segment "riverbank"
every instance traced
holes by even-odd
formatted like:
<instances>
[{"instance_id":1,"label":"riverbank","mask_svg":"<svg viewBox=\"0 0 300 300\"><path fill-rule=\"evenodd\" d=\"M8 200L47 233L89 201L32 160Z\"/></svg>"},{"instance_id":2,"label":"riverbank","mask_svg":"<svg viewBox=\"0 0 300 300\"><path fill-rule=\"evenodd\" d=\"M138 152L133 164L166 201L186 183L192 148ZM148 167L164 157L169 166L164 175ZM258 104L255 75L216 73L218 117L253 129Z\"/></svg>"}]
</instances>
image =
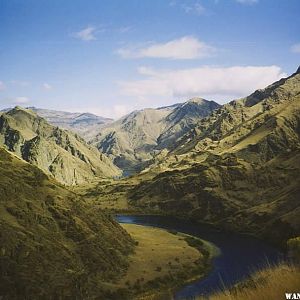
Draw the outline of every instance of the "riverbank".
<instances>
[{"instance_id":1,"label":"riverbank","mask_svg":"<svg viewBox=\"0 0 300 300\"><path fill-rule=\"evenodd\" d=\"M173 295L174 299L185 299L195 297L201 295L207 295L219 290L223 287L230 287L250 275L251 270L264 268L267 260L271 264L275 264L282 259L281 252L271 246L264 241L256 239L251 236L225 232L218 230L212 226L203 224L199 226L194 222L183 220L178 220L177 218L164 216L128 215L118 215L116 218L119 223L134 224L162 228L171 231L181 232L210 242L217 246L221 251L221 255L213 259L213 268L211 268L205 278L196 279L191 282L187 282L174 290ZM161 299L168 299L167 295L163 295ZM143 298L147 300L152 298Z\"/></svg>"},{"instance_id":2,"label":"riverbank","mask_svg":"<svg viewBox=\"0 0 300 300\"><path fill-rule=\"evenodd\" d=\"M211 269L211 262L212 258L219 254L219 250L212 244L192 236L173 231L153 227L130 224L121 224L124 229L132 236L136 243L135 253L129 257L129 267L125 275L117 283L118 287L127 291L123 295L132 299L171 299L174 289L177 289L187 283L204 277Z\"/></svg>"}]
</instances>

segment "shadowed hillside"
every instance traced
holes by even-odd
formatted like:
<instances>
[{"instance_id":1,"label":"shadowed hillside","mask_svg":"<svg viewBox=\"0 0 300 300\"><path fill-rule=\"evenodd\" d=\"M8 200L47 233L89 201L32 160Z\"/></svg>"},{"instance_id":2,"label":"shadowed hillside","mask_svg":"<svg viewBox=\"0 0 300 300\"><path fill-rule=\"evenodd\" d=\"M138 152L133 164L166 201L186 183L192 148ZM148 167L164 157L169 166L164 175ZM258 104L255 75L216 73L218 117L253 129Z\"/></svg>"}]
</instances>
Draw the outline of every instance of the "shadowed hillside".
<instances>
[{"instance_id":1,"label":"shadowed hillside","mask_svg":"<svg viewBox=\"0 0 300 300\"><path fill-rule=\"evenodd\" d=\"M83 139L76 135L53 126L30 110L17 107L0 115L0 145L4 145L6 148L25 160L37 166L48 174L50 174L59 181L68 185L78 184L86 182L95 177L110 177L119 175L120 171L105 155L100 153L97 149L87 144Z\"/></svg>"},{"instance_id":2,"label":"shadowed hillside","mask_svg":"<svg viewBox=\"0 0 300 300\"><path fill-rule=\"evenodd\" d=\"M138 175L120 182L90 186L85 194L103 207L135 211L170 214L182 216L202 222L212 223L230 229L255 234L276 242L281 242L300 233L299 213L300 175L300 71L271 85L265 89L257 91L248 97L231 102L213 111L212 114L201 120L175 143L169 152L163 151L151 160L151 165Z\"/></svg>"},{"instance_id":3,"label":"shadowed hillside","mask_svg":"<svg viewBox=\"0 0 300 300\"><path fill-rule=\"evenodd\" d=\"M111 295L108 282L118 278L124 273L128 265L127 255L132 252L133 242L127 233L113 220L98 209L85 204L84 200L60 186L36 167L24 162L0 147L0 243L1 247L0 264L0 295L6 299L94 299L98 296L102 299L110 299Z\"/></svg>"},{"instance_id":4,"label":"shadowed hillside","mask_svg":"<svg viewBox=\"0 0 300 300\"><path fill-rule=\"evenodd\" d=\"M294 235L299 235L300 225L297 215L299 214L300 175L300 73L295 73L290 77L275 83L263 90L257 91L248 97L240 100L234 101L214 111L211 116L201 120L199 124L182 138L180 142L162 161L158 159L148 173L155 175L152 179L143 181L129 192L130 203L134 206L160 210L165 212L186 215L191 218L201 221L211 222L234 229L262 234L273 240L283 240Z\"/></svg>"}]
</instances>

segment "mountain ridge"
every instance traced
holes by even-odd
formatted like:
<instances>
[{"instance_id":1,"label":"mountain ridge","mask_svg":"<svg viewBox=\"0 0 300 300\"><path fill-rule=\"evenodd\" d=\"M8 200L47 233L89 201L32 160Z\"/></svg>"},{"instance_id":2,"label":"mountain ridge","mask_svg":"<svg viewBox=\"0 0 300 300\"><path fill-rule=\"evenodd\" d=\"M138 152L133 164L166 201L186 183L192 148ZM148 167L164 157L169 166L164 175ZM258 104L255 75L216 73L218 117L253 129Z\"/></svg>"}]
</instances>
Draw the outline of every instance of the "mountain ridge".
<instances>
[{"instance_id":1,"label":"mountain ridge","mask_svg":"<svg viewBox=\"0 0 300 300\"><path fill-rule=\"evenodd\" d=\"M102 152L111 156L117 166L126 171L130 170L134 172L143 169L154 156L162 150L166 148L184 132L192 126L201 118L208 115L220 105L217 103L200 98L195 98L186 102L158 108L149 108L133 112L110 124L104 126L99 133L91 142L94 145Z\"/></svg>"},{"instance_id":2,"label":"mountain ridge","mask_svg":"<svg viewBox=\"0 0 300 300\"><path fill-rule=\"evenodd\" d=\"M53 178L49 177L37 167L22 160L15 155L0 147L0 192L1 196L0 207L0 225L1 263L0 284L1 296L5 299L24 299L93 298L99 297L107 299L112 293L107 285L125 272L128 265L128 256L133 250L134 243L130 236L110 217L97 208L89 205L85 200L56 182Z\"/></svg>"},{"instance_id":3,"label":"mountain ridge","mask_svg":"<svg viewBox=\"0 0 300 300\"><path fill-rule=\"evenodd\" d=\"M300 235L299 211L300 175L300 74L298 72L277 82L260 91L256 91L247 97L232 101L216 109L207 117L200 119L167 150L162 151L152 158L148 166L139 174L123 180L122 184L112 183L100 188L100 186L90 187L98 197L102 198L104 208L109 198L110 207L120 207L132 211L174 215L212 224L232 230L256 235L277 243L284 243L288 238Z\"/></svg>"},{"instance_id":4,"label":"mountain ridge","mask_svg":"<svg viewBox=\"0 0 300 300\"><path fill-rule=\"evenodd\" d=\"M38 116L32 111L17 107L0 115L0 144L5 145L7 149L15 153L20 157L38 166L45 172L52 175L60 182L70 185L83 183L97 176L118 176L120 172L107 157L96 149L89 145L79 136L50 125L46 120Z\"/></svg>"},{"instance_id":5,"label":"mountain ridge","mask_svg":"<svg viewBox=\"0 0 300 300\"><path fill-rule=\"evenodd\" d=\"M81 135L84 139L88 140L90 136L92 136L104 125L113 121L113 119L109 118L102 117L88 112L82 113L75 113L63 111L44 109L33 107L28 107L28 108L47 120L51 125L61 127L59 128L70 130Z\"/></svg>"}]
</instances>

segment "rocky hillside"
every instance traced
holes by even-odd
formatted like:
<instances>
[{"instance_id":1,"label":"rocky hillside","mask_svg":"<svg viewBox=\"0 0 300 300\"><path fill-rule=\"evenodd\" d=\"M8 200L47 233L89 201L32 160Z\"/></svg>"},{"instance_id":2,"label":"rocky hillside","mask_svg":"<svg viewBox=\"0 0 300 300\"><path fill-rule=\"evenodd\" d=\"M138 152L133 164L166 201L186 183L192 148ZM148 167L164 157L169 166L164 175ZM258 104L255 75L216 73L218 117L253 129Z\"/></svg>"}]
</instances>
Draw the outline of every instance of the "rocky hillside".
<instances>
[{"instance_id":1,"label":"rocky hillside","mask_svg":"<svg viewBox=\"0 0 300 300\"><path fill-rule=\"evenodd\" d=\"M111 299L113 293L109 288L111 281L116 279L124 273L128 265L127 256L133 250L133 242L127 233L113 220L95 207L91 207L78 196L59 185L55 180L50 178L38 168L25 162L2 148L0 148L0 263L0 296L4 299Z\"/></svg>"},{"instance_id":2,"label":"rocky hillside","mask_svg":"<svg viewBox=\"0 0 300 300\"><path fill-rule=\"evenodd\" d=\"M52 110L36 108L37 107L28 107L38 115L42 117L48 121L51 125L59 127L63 129L70 130L78 134L88 141L92 137L96 135L100 128L104 125L113 121L112 119L99 116L89 113L73 113L69 112Z\"/></svg>"},{"instance_id":3,"label":"rocky hillside","mask_svg":"<svg viewBox=\"0 0 300 300\"><path fill-rule=\"evenodd\" d=\"M5 146L8 150L13 152L20 157L42 169L45 173L50 174L59 181L68 185L80 184L88 181L95 177L108 177L117 176L121 173L118 168L114 166L110 159L93 147L87 144L83 139L78 136L51 125L44 119L38 116L30 110L17 107L0 115L0 145Z\"/></svg>"},{"instance_id":4,"label":"rocky hillside","mask_svg":"<svg viewBox=\"0 0 300 300\"><path fill-rule=\"evenodd\" d=\"M217 103L198 98L194 98L187 102L157 109L145 109L140 111L136 111L102 128L100 132L91 142L102 152L109 155L114 159L114 163L126 173L131 173L134 171L142 169L153 157L163 149L167 149L180 137L191 129L200 119L209 115L215 109L219 107Z\"/></svg>"},{"instance_id":5,"label":"rocky hillside","mask_svg":"<svg viewBox=\"0 0 300 300\"><path fill-rule=\"evenodd\" d=\"M132 206L151 210L183 215L202 221L214 223L218 225L262 235L276 241L300 234L300 225L298 216L300 212L299 198L300 192L300 74L299 70L294 75L275 83L263 90L256 91L248 97L231 102L216 110L209 116L203 119L177 142L170 152L162 157L158 156L151 167L142 174L139 178L140 183L129 190L127 196Z\"/></svg>"}]
</instances>

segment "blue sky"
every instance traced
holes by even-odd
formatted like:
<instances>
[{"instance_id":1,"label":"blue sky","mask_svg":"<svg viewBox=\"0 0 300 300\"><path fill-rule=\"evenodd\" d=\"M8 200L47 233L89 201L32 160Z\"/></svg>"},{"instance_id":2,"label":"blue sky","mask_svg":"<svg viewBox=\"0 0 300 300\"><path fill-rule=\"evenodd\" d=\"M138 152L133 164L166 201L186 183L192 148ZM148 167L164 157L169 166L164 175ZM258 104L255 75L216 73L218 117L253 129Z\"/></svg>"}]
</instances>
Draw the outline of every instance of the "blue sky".
<instances>
[{"instance_id":1,"label":"blue sky","mask_svg":"<svg viewBox=\"0 0 300 300\"><path fill-rule=\"evenodd\" d=\"M0 0L0 109L14 105L30 106L71 111L87 111L110 117L118 117L134 109L162 106L185 100L191 97L199 96L223 103L247 95L257 88L262 88L283 76L287 76L296 70L300 62L300 1L296 0L120 0L63 0Z\"/></svg>"}]
</instances>

